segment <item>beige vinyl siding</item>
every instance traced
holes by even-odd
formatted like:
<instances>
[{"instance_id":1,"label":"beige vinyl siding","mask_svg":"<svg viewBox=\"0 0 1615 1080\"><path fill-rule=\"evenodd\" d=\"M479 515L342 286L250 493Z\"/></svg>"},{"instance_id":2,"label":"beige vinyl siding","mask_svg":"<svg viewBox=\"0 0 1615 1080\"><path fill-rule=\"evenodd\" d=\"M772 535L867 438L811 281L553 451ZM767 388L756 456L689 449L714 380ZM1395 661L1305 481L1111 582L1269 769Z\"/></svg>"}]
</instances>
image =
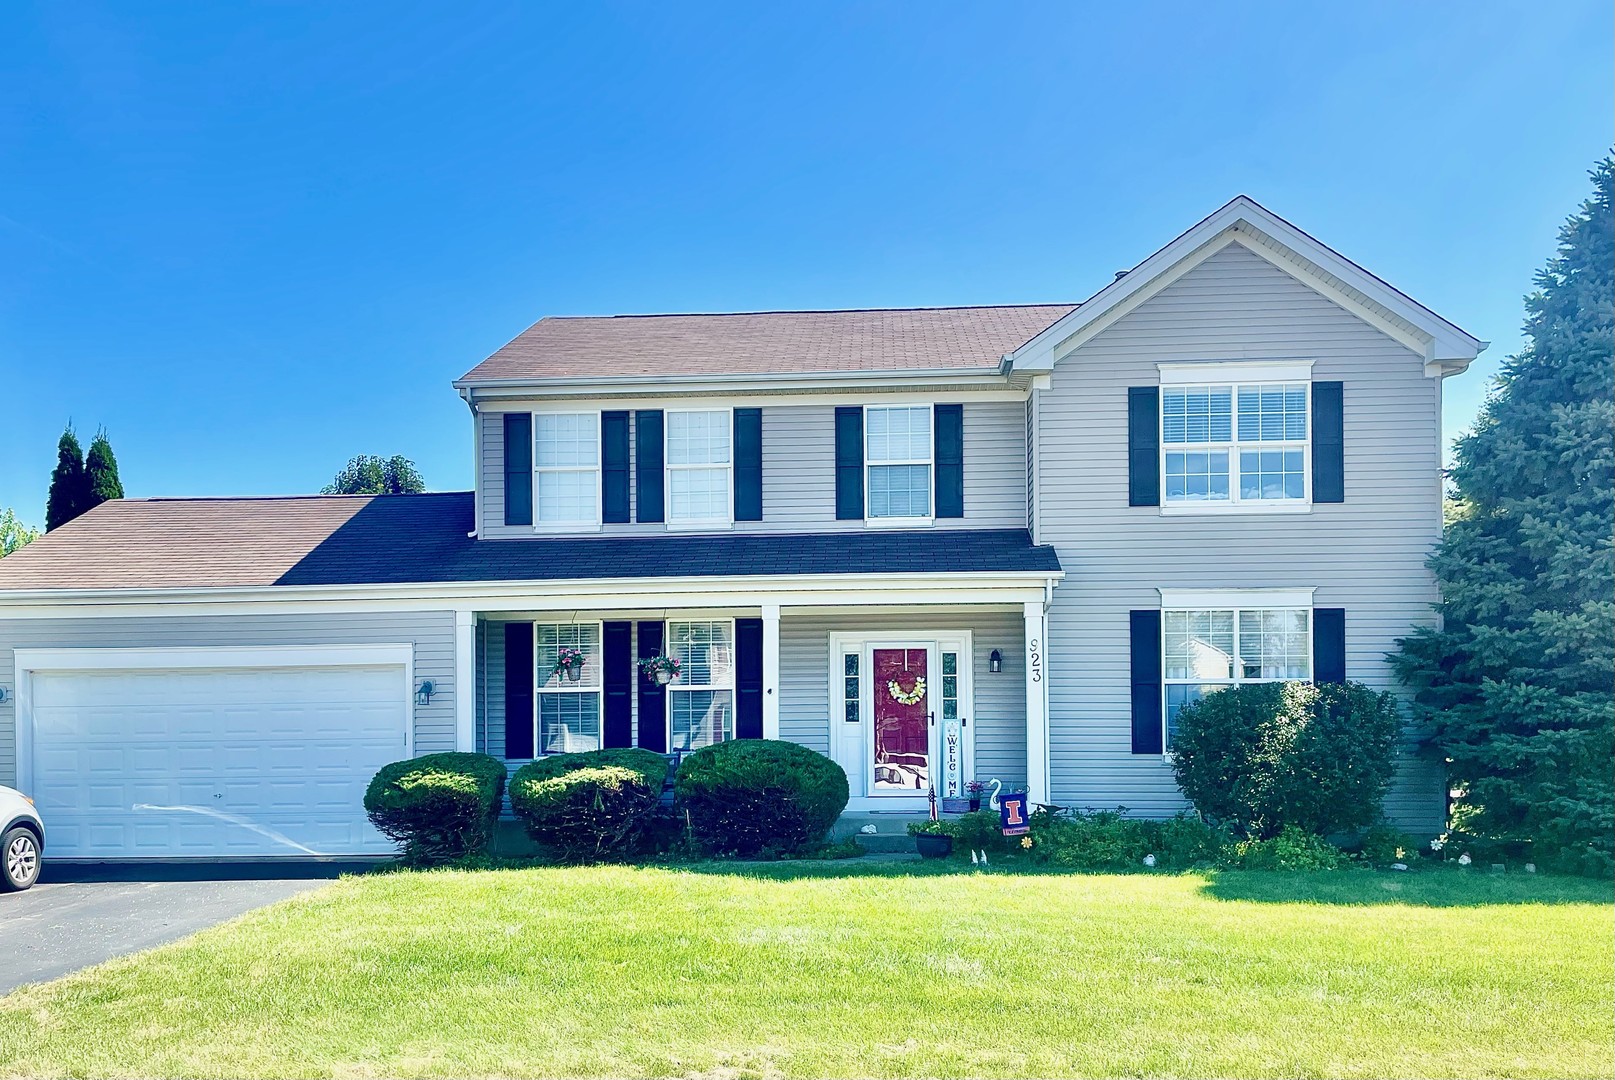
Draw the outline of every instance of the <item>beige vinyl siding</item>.
<instances>
[{"instance_id":1,"label":"beige vinyl siding","mask_svg":"<svg viewBox=\"0 0 1615 1080\"><path fill-rule=\"evenodd\" d=\"M806 532L863 529L863 521L840 521L835 518L834 461L834 405L763 405L762 410L763 472L763 521L734 523L733 532ZM1022 528L1026 526L1026 417L1023 402L966 402L964 406L964 519L938 519L938 527ZM490 539L531 538L537 534L531 526L504 526L503 422L501 413L478 413L484 527L481 535ZM602 526L602 535L667 533L666 524L632 522ZM630 466L631 517L637 516L637 474ZM630 453L632 462L638 434L630 415ZM589 402L579 409L602 407L601 402Z\"/></svg>"},{"instance_id":2,"label":"beige vinyl siding","mask_svg":"<svg viewBox=\"0 0 1615 1080\"><path fill-rule=\"evenodd\" d=\"M1159 606L1158 588L1315 587L1314 605L1346 609L1347 676L1380 688L1395 688L1383 656L1413 626L1431 621L1436 591L1424 561L1440 535L1439 382L1423 375L1421 358L1263 259L1235 245L1212 257L1059 363L1037 402L1041 541L1054 544L1068 575L1050 611L1051 796L1058 803L1168 814L1185 805L1162 758L1130 754L1128 611ZM1313 358L1313 380L1345 383L1345 503L1317 505L1306 515L1160 516L1158 508L1127 506L1127 387L1157 384L1156 362L1164 360ZM1409 828L1436 829L1444 816L1444 795L1436 766L1407 755L1387 807L1392 816Z\"/></svg>"},{"instance_id":3,"label":"beige vinyl siding","mask_svg":"<svg viewBox=\"0 0 1615 1080\"><path fill-rule=\"evenodd\" d=\"M15 649L76 648L185 647L413 643L415 681L431 680L437 688L429 705L413 704L415 751L418 755L455 749L454 615L449 611L429 612L310 613L293 615L187 616L0 619L0 683L14 689ZM14 784L16 776L16 715L14 694L0 705L0 784Z\"/></svg>"}]
</instances>

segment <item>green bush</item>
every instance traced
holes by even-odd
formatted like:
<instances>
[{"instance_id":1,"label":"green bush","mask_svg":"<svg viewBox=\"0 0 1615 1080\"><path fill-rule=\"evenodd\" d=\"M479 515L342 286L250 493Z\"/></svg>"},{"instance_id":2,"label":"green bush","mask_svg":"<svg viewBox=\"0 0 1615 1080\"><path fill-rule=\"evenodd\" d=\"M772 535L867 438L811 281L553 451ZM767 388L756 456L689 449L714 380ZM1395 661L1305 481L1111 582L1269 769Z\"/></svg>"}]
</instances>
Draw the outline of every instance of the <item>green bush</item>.
<instances>
[{"instance_id":1,"label":"green bush","mask_svg":"<svg viewBox=\"0 0 1615 1080\"><path fill-rule=\"evenodd\" d=\"M1172 746L1174 772L1180 787L1204 817L1233 825L1255 838L1274 837L1289 825L1320 835L1352 830L1376 821L1393 774L1400 719L1396 699L1358 684L1266 683L1222 689L1182 708Z\"/></svg>"},{"instance_id":2,"label":"green bush","mask_svg":"<svg viewBox=\"0 0 1615 1080\"><path fill-rule=\"evenodd\" d=\"M1373 866L1385 866L1398 862L1406 862L1419 857L1421 853L1421 845L1417 839L1393 827L1381 824L1366 829L1357 843L1358 854L1363 861Z\"/></svg>"},{"instance_id":3,"label":"green bush","mask_svg":"<svg viewBox=\"0 0 1615 1080\"><path fill-rule=\"evenodd\" d=\"M381 833L401 845L403 858L411 863L426 864L483 853L489 845L498 816L506 778L505 765L493 756L471 753L438 753L391 763L383 767L369 783L363 803L371 821Z\"/></svg>"},{"instance_id":4,"label":"green bush","mask_svg":"<svg viewBox=\"0 0 1615 1080\"><path fill-rule=\"evenodd\" d=\"M1214 827L1193 814L1181 813L1168 820L1148 823L1156 831L1152 849L1157 858L1159 867L1177 869L1215 866L1223 863L1232 844L1232 838L1225 832Z\"/></svg>"},{"instance_id":5,"label":"green bush","mask_svg":"<svg viewBox=\"0 0 1615 1080\"><path fill-rule=\"evenodd\" d=\"M1292 825L1283 828L1274 838L1241 841L1235 848L1235 861L1240 868L1258 870L1317 871L1339 869L1343 863L1342 852L1322 838Z\"/></svg>"},{"instance_id":6,"label":"green bush","mask_svg":"<svg viewBox=\"0 0 1615 1080\"><path fill-rule=\"evenodd\" d=\"M746 856L799 853L821 842L848 803L849 791L845 773L834 761L801 745L784 741L744 739L722 742L696 751L682 761L675 780L676 807L686 820L693 840L708 852Z\"/></svg>"},{"instance_id":7,"label":"green bush","mask_svg":"<svg viewBox=\"0 0 1615 1080\"><path fill-rule=\"evenodd\" d=\"M1143 868L1147 856L1153 856L1156 869L1184 869L1224 865L1232 849L1231 837L1189 813L1162 820L1127 817L1125 809L1097 812L1037 813L1033 815L1033 858L1053 865L1094 871L1117 871Z\"/></svg>"},{"instance_id":8,"label":"green bush","mask_svg":"<svg viewBox=\"0 0 1615 1080\"><path fill-rule=\"evenodd\" d=\"M614 749L582 753L545 756L523 766L511 780L511 805L532 839L557 858L574 862L607 860L631 855L642 849L650 835L668 766L667 760L654 752L637 749Z\"/></svg>"},{"instance_id":9,"label":"green bush","mask_svg":"<svg viewBox=\"0 0 1615 1080\"><path fill-rule=\"evenodd\" d=\"M945 821L946 830L955 840L956 846L967 851L980 850L991 852L1009 851L1012 846L1018 846L1018 838L1004 837L999 812L990 810L980 810L966 813Z\"/></svg>"}]
</instances>

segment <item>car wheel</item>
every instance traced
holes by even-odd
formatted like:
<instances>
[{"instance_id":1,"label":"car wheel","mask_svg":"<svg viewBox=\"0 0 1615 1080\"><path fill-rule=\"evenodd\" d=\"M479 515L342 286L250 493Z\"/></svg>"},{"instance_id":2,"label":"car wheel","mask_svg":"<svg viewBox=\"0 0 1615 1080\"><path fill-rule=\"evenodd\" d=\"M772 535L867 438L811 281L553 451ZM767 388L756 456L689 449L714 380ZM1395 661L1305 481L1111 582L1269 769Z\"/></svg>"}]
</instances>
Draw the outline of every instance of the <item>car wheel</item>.
<instances>
[{"instance_id":1,"label":"car wheel","mask_svg":"<svg viewBox=\"0 0 1615 1080\"><path fill-rule=\"evenodd\" d=\"M38 877L41 863L38 839L32 831L21 825L8 830L0 840L0 886L9 891L25 890L34 884Z\"/></svg>"}]
</instances>

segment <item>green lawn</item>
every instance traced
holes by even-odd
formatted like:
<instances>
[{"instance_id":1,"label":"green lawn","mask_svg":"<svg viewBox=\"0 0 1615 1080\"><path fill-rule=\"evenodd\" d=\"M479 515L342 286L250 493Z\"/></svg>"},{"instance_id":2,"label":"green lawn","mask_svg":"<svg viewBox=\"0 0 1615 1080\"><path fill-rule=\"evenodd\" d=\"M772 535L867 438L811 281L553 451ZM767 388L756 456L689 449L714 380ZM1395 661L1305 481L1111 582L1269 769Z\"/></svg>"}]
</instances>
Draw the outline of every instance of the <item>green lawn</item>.
<instances>
[{"instance_id":1,"label":"green lawn","mask_svg":"<svg viewBox=\"0 0 1615 1080\"><path fill-rule=\"evenodd\" d=\"M379 874L348 879L175 944L0 999L0 1074L37 1076L903 1076L1610 1076L1615 1046L1611 886L1588 881L1457 872L1096 876L994 872L859 862L751 868L605 868Z\"/></svg>"}]
</instances>

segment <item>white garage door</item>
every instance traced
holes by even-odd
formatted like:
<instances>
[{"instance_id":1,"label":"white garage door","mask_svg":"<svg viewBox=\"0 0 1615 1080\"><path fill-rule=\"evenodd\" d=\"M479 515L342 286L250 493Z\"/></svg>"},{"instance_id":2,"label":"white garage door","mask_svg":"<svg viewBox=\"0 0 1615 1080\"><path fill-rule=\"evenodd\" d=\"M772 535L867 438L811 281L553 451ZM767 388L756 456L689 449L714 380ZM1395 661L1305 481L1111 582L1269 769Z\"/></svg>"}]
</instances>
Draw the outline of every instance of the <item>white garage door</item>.
<instances>
[{"instance_id":1,"label":"white garage door","mask_svg":"<svg viewBox=\"0 0 1615 1080\"><path fill-rule=\"evenodd\" d=\"M379 766L407 755L410 687L406 668L401 663L345 666L208 667L35 671L29 679L32 792L47 828L47 855L62 858L293 856L387 853L395 849L370 825L361 806L365 787Z\"/></svg>"}]
</instances>

